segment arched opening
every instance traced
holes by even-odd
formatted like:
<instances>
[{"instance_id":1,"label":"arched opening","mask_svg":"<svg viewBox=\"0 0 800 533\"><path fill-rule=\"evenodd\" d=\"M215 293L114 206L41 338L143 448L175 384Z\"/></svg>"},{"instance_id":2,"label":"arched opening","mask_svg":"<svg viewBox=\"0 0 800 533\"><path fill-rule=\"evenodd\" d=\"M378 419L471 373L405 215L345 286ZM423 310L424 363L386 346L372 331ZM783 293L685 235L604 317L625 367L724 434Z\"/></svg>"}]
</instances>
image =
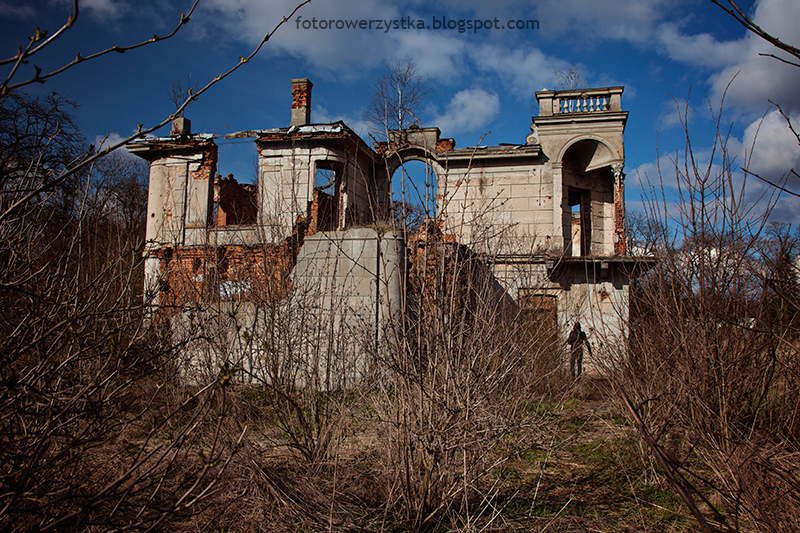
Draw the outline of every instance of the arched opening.
<instances>
[{"instance_id":1,"label":"arched opening","mask_svg":"<svg viewBox=\"0 0 800 533\"><path fill-rule=\"evenodd\" d=\"M594 139L583 139L572 144L564 153L562 158L563 210L563 236L565 244L565 254L569 256L604 256L613 254L613 233L614 181L611 164L616 161L610 149L603 143Z\"/></svg>"},{"instance_id":2,"label":"arched opening","mask_svg":"<svg viewBox=\"0 0 800 533\"><path fill-rule=\"evenodd\" d=\"M394 171L391 177L392 189L392 211L394 223L400 228L410 232L417 231L427 217L436 217L436 187L437 177L435 171L429 162L421 158L403 161Z\"/></svg>"}]
</instances>

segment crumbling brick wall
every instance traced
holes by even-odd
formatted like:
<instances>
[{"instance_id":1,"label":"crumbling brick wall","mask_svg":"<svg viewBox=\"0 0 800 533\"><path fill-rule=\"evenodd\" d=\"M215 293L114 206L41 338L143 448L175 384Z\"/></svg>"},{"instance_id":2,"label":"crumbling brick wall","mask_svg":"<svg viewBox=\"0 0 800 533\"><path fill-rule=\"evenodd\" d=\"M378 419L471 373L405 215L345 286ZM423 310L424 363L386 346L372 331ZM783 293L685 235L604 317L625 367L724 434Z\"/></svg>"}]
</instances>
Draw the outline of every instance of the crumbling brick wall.
<instances>
[{"instance_id":1,"label":"crumbling brick wall","mask_svg":"<svg viewBox=\"0 0 800 533\"><path fill-rule=\"evenodd\" d=\"M617 178L615 182L614 201L615 199L614 214L615 234L614 253L618 255L627 255L627 241L625 229L624 182L621 178Z\"/></svg>"},{"instance_id":2,"label":"crumbling brick wall","mask_svg":"<svg viewBox=\"0 0 800 533\"><path fill-rule=\"evenodd\" d=\"M257 224L257 193L256 186L251 184L239 184L230 173L225 179L217 176L214 186L214 200L217 205L215 226L247 225Z\"/></svg>"},{"instance_id":3,"label":"crumbling brick wall","mask_svg":"<svg viewBox=\"0 0 800 533\"><path fill-rule=\"evenodd\" d=\"M314 198L310 208L310 220L307 234L310 235L324 231L330 231L338 229L339 223L336 216L336 199L335 197L320 190L314 190Z\"/></svg>"},{"instance_id":4,"label":"crumbling brick wall","mask_svg":"<svg viewBox=\"0 0 800 533\"><path fill-rule=\"evenodd\" d=\"M163 310L175 309L189 304L231 299L261 303L274 303L287 297L292 289L291 272L296 263L298 254L308 231L309 224L307 220L299 219L293 230L293 235L280 244L247 246L233 245L210 247L185 247L177 249L165 247L154 253L161 261L160 288L160 305Z\"/></svg>"},{"instance_id":5,"label":"crumbling brick wall","mask_svg":"<svg viewBox=\"0 0 800 533\"><path fill-rule=\"evenodd\" d=\"M162 259L162 282L160 302L163 309L181 307L188 304L230 299L263 303L279 301L291 291L290 272L296 256L287 245L253 246L222 246L211 248L184 248L174 252L171 248L160 251Z\"/></svg>"},{"instance_id":6,"label":"crumbling brick wall","mask_svg":"<svg viewBox=\"0 0 800 533\"><path fill-rule=\"evenodd\" d=\"M432 221L428 220L417 233L409 238L409 284L419 304L431 308L443 308L446 312L460 314L464 313L471 314L477 307L479 301L486 297L486 291L492 282L492 275L484 260L467 247L456 242L455 236L444 234L441 229L442 221Z\"/></svg>"}]
</instances>

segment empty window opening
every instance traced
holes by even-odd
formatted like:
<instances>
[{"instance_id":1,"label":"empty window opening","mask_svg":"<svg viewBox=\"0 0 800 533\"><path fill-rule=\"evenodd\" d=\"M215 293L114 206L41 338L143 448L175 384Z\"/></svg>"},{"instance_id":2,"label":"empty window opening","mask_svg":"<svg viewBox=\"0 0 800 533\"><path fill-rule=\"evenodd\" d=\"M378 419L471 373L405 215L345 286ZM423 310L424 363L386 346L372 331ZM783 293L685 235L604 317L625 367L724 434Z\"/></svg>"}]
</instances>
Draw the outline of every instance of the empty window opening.
<instances>
[{"instance_id":1,"label":"empty window opening","mask_svg":"<svg viewBox=\"0 0 800 533\"><path fill-rule=\"evenodd\" d=\"M591 255L591 191L570 188L568 197L571 213L571 234L572 256L586 256Z\"/></svg>"},{"instance_id":2,"label":"empty window opening","mask_svg":"<svg viewBox=\"0 0 800 533\"><path fill-rule=\"evenodd\" d=\"M318 161L316 165L314 195L312 199L310 210L311 227L309 228L311 233L322 231L332 231L346 228L347 192L343 190L342 169L340 164L328 161Z\"/></svg>"},{"instance_id":3,"label":"empty window opening","mask_svg":"<svg viewBox=\"0 0 800 533\"><path fill-rule=\"evenodd\" d=\"M214 203L212 211L215 225L219 227L238 225L255 225L257 220L257 184L241 184L230 174L224 178L217 176L214 185Z\"/></svg>"}]
</instances>

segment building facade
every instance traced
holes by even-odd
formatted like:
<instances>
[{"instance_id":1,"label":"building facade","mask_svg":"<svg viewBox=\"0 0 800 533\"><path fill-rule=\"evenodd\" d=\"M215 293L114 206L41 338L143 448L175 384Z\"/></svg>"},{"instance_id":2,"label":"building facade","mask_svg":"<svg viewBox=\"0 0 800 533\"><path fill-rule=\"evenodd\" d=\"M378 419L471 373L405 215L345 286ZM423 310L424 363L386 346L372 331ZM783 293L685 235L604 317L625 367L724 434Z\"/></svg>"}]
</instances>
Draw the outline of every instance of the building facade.
<instances>
[{"instance_id":1,"label":"building facade","mask_svg":"<svg viewBox=\"0 0 800 533\"><path fill-rule=\"evenodd\" d=\"M212 300L247 301L250 309L287 299L320 277L325 295L317 298L337 324L359 322L379 340L379 325L395 318L404 304L408 258L407 249L433 237L424 230L413 236L393 228L391 182L400 167L410 160L425 161L435 176L435 200L427 222L437 227L437 239L469 251L484 262L504 297L516 307L536 308L552 314L561 332L568 332L574 321L580 321L596 351L618 343L625 336L630 278L639 261L626 256L623 135L628 114L621 107L622 87L538 92L539 115L532 118L531 133L518 144L457 148L454 139L442 138L437 127L390 131L387 141L370 146L343 123L314 124L310 116L312 83L305 78L292 80L292 105L290 126L228 134L226 138L253 139L258 156L258 183L244 184L217 175L217 147L211 135L192 134L187 119L177 119L169 137L143 139L130 145L128 150L150 161L146 262L146 292L153 308L178 310ZM334 286L347 289L336 302L331 296Z\"/></svg>"}]
</instances>

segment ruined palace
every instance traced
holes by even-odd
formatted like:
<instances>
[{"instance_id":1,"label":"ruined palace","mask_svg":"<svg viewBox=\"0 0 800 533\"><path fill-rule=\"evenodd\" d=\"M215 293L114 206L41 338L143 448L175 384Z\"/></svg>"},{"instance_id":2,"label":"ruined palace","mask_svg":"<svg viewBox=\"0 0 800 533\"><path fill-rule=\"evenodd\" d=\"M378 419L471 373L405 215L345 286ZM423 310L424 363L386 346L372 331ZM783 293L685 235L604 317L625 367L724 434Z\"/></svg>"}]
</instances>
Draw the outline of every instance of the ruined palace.
<instances>
[{"instance_id":1,"label":"ruined palace","mask_svg":"<svg viewBox=\"0 0 800 533\"><path fill-rule=\"evenodd\" d=\"M621 108L622 87L538 92L539 115L532 118L530 132L512 145L461 147L433 126L389 132L387 141L370 146L342 122L317 124L310 119L312 83L306 79L293 79L291 117L289 126L232 133L225 138L253 139L258 156L258 182L251 185L217 175L217 147L212 135L192 133L188 119L176 118L170 136L142 139L130 145L128 150L150 162L146 260L146 292L152 307L178 310L210 300L245 302L251 316L263 301L279 301L316 283L324 288L319 293L320 306L334 314L337 323L360 324L378 340L379 325L395 316L404 298L408 254L435 229L439 240L465 249L483 261L508 305L531 307L551 313L562 334L579 319L596 351L620 339L627 318L629 278L636 260L626 255L623 134L628 113ZM435 207L419 234L409 235L386 224L392 220L392 177L409 160L425 161L435 176ZM331 297L333 286L347 289L338 302Z\"/></svg>"}]
</instances>

